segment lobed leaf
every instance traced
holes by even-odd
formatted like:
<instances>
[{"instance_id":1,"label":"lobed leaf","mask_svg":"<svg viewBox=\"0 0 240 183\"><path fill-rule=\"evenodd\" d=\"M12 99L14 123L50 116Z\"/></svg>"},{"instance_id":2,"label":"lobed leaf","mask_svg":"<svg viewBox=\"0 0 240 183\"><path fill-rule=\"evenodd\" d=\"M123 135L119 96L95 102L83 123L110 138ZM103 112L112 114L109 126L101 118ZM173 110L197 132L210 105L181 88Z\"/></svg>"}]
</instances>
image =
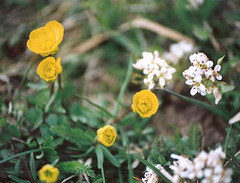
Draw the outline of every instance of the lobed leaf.
<instances>
[{"instance_id":1,"label":"lobed leaf","mask_svg":"<svg viewBox=\"0 0 240 183\"><path fill-rule=\"evenodd\" d=\"M67 162L63 162L58 164L58 169L59 167L60 171L62 171L66 173L72 173L76 174L81 173L85 173L89 176L94 178L95 176L95 175L92 169L91 170L91 166L85 165L83 164L85 163L81 163L78 161L65 161Z\"/></svg>"}]
</instances>

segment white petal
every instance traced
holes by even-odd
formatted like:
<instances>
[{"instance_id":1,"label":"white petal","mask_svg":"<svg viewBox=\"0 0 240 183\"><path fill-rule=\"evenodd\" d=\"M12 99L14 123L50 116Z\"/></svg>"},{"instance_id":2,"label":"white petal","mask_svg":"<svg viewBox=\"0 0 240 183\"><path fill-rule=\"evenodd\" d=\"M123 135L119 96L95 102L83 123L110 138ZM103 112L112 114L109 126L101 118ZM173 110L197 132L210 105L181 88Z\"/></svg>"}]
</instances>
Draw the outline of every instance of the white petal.
<instances>
[{"instance_id":1,"label":"white petal","mask_svg":"<svg viewBox=\"0 0 240 183\"><path fill-rule=\"evenodd\" d=\"M206 64L208 68L213 66L213 62L211 61L207 61Z\"/></svg>"},{"instance_id":2,"label":"white petal","mask_svg":"<svg viewBox=\"0 0 240 183\"><path fill-rule=\"evenodd\" d=\"M219 80L222 80L222 76L220 74L215 77Z\"/></svg>"},{"instance_id":3,"label":"white petal","mask_svg":"<svg viewBox=\"0 0 240 183\"><path fill-rule=\"evenodd\" d=\"M193 85L193 80L189 80L185 81L186 84L189 85Z\"/></svg>"},{"instance_id":4,"label":"white petal","mask_svg":"<svg viewBox=\"0 0 240 183\"><path fill-rule=\"evenodd\" d=\"M201 82L199 88L201 91L205 91L206 89L206 88Z\"/></svg>"},{"instance_id":5,"label":"white petal","mask_svg":"<svg viewBox=\"0 0 240 183\"><path fill-rule=\"evenodd\" d=\"M172 75L173 74L165 74L165 76L164 76L167 80L171 80L173 78Z\"/></svg>"},{"instance_id":6,"label":"white petal","mask_svg":"<svg viewBox=\"0 0 240 183\"><path fill-rule=\"evenodd\" d=\"M216 65L214 68L214 71L219 72L221 70L221 66L220 65Z\"/></svg>"},{"instance_id":7,"label":"white petal","mask_svg":"<svg viewBox=\"0 0 240 183\"><path fill-rule=\"evenodd\" d=\"M201 75L197 75L194 77L194 81L195 81L200 83L202 79L202 76Z\"/></svg>"},{"instance_id":8,"label":"white petal","mask_svg":"<svg viewBox=\"0 0 240 183\"><path fill-rule=\"evenodd\" d=\"M155 58L159 57L159 53L156 49L154 52L154 56Z\"/></svg>"},{"instance_id":9,"label":"white petal","mask_svg":"<svg viewBox=\"0 0 240 183\"><path fill-rule=\"evenodd\" d=\"M191 91L190 89L190 93L193 97L197 92L197 89L194 85L194 87L192 87Z\"/></svg>"},{"instance_id":10,"label":"white petal","mask_svg":"<svg viewBox=\"0 0 240 183\"><path fill-rule=\"evenodd\" d=\"M206 91L201 91L201 95L204 96L206 95Z\"/></svg>"},{"instance_id":11,"label":"white petal","mask_svg":"<svg viewBox=\"0 0 240 183\"><path fill-rule=\"evenodd\" d=\"M148 80L152 80L153 78L153 74L151 73L149 74L148 75Z\"/></svg>"},{"instance_id":12,"label":"white petal","mask_svg":"<svg viewBox=\"0 0 240 183\"><path fill-rule=\"evenodd\" d=\"M195 53L191 55L190 55L189 59L192 63L197 61L197 54Z\"/></svg>"},{"instance_id":13,"label":"white petal","mask_svg":"<svg viewBox=\"0 0 240 183\"><path fill-rule=\"evenodd\" d=\"M165 86L165 79L163 78L159 78L159 84L161 87Z\"/></svg>"},{"instance_id":14,"label":"white petal","mask_svg":"<svg viewBox=\"0 0 240 183\"><path fill-rule=\"evenodd\" d=\"M208 58L204 53L198 53L197 57L197 61L202 64L206 63L209 59Z\"/></svg>"},{"instance_id":15,"label":"white petal","mask_svg":"<svg viewBox=\"0 0 240 183\"><path fill-rule=\"evenodd\" d=\"M205 72L205 75L207 78L213 74L213 71L211 69L207 69Z\"/></svg>"},{"instance_id":16,"label":"white petal","mask_svg":"<svg viewBox=\"0 0 240 183\"><path fill-rule=\"evenodd\" d=\"M142 64L140 64L140 62L135 63L137 64L132 64L132 65L135 69L142 70L143 68Z\"/></svg>"}]
</instances>

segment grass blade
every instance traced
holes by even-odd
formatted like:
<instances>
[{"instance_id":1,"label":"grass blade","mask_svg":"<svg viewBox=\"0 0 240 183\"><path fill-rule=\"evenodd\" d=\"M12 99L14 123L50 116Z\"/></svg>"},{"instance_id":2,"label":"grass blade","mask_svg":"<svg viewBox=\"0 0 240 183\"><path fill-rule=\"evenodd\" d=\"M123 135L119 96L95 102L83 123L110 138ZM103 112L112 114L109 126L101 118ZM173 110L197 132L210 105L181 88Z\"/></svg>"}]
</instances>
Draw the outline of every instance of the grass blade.
<instances>
[{"instance_id":1,"label":"grass blade","mask_svg":"<svg viewBox=\"0 0 240 183\"><path fill-rule=\"evenodd\" d=\"M114 166L119 167L120 167L120 163L118 161L111 153L108 149L101 145L99 145L102 151L105 156Z\"/></svg>"},{"instance_id":2,"label":"grass blade","mask_svg":"<svg viewBox=\"0 0 240 183\"><path fill-rule=\"evenodd\" d=\"M108 116L113 118L114 116L103 107L98 105L94 103L88 99L84 97L77 94L76 95L77 97L82 99L95 107L106 114Z\"/></svg>"},{"instance_id":3,"label":"grass blade","mask_svg":"<svg viewBox=\"0 0 240 183\"><path fill-rule=\"evenodd\" d=\"M115 117L116 117L119 111L120 107L120 103L123 99L123 97L129 82L130 82L132 70L133 70L132 64L133 62L133 57L131 58L130 59L128 63L128 67L126 76L124 81L121 87L118 97L117 101L119 101L116 104L114 111L114 113L113 113Z\"/></svg>"},{"instance_id":4,"label":"grass blade","mask_svg":"<svg viewBox=\"0 0 240 183\"><path fill-rule=\"evenodd\" d=\"M17 177L13 175L8 175L9 178L19 183L30 183L30 181L24 180Z\"/></svg>"},{"instance_id":5,"label":"grass blade","mask_svg":"<svg viewBox=\"0 0 240 183\"><path fill-rule=\"evenodd\" d=\"M228 121L230 118L230 116L221 110L210 105L195 99L187 97L188 96L185 96L178 94L166 89L157 88L157 90L160 90L166 92L175 96L188 102L195 104L204 108L208 110L221 117L226 121Z\"/></svg>"},{"instance_id":6,"label":"grass blade","mask_svg":"<svg viewBox=\"0 0 240 183\"><path fill-rule=\"evenodd\" d=\"M33 179L33 180L37 180L36 171L35 167L34 156L33 151L30 155L30 169Z\"/></svg>"},{"instance_id":7,"label":"grass blade","mask_svg":"<svg viewBox=\"0 0 240 183\"><path fill-rule=\"evenodd\" d=\"M34 150L25 151L14 155L1 160L0 159L0 164L1 164L10 160L14 158L22 156L28 154L35 152L38 152L42 150L38 149L32 149Z\"/></svg>"}]
</instances>

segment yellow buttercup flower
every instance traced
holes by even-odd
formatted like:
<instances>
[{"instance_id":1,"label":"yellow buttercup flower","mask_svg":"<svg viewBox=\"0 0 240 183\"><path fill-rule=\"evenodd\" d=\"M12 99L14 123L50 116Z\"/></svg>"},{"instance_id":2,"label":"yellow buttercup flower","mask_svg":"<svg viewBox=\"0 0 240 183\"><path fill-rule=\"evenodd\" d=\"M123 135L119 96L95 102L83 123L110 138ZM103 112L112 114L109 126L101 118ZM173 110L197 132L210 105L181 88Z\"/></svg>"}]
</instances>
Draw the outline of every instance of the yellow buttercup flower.
<instances>
[{"instance_id":1,"label":"yellow buttercup flower","mask_svg":"<svg viewBox=\"0 0 240 183\"><path fill-rule=\"evenodd\" d=\"M133 112L136 112L143 118L149 117L157 112L159 104L158 99L154 93L149 90L143 90L139 92L138 92L134 95L133 100L132 108Z\"/></svg>"},{"instance_id":2,"label":"yellow buttercup flower","mask_svg":"<svg viewBox=\"0 0 240 183\"><path fill-rule=\"evenodd\" d=\"M113 145L116 139L117 135L113 126L107 125L97 130L97 140L100 142L104 145L108 147Z\"/></svg>"},{"instance_id":3,"label":"yellow buttercup flower","mask_svg":"<svg viewBox=\"0 0 240 183\"><path fill-rule=\"evenodd\" d=\"M47 82L54 82L59 74L61 74L62 70L62 68L60 64L60 56L56 61L54 57L48 57L43 60L42 60L38 66L37 70L37 74L44 80Z\"/></svg>"},{"instance_id":4,"label":"yellow buttercup flower","mask_svg":"<svg viewBox=\"0 0 240 183\"><path fill-rule=\"evenodd\" d=\"M39 54L43 56L47 56L51 54L55 54L58 50L58 46L62 41L64 33L64 29L62 25L58 22L54 20L49 22L44 26L32 31L29 36L29 40L27 42L27 47L33 52L37 54Z\"/></svg>"},{"instance_id":5,"label":"yellow buttercup flower","mask_svg":"<svg viewBox=\"0 0 240 183\"><path fill-rule=\"evenodd\" d=\"M40 181L44 182L45 183L53 183L57 181L59 173L59 170L55 167L49 164L47 164L43 166L39 171L39 173L38 171Z\"/></svg>"}]
</instances>

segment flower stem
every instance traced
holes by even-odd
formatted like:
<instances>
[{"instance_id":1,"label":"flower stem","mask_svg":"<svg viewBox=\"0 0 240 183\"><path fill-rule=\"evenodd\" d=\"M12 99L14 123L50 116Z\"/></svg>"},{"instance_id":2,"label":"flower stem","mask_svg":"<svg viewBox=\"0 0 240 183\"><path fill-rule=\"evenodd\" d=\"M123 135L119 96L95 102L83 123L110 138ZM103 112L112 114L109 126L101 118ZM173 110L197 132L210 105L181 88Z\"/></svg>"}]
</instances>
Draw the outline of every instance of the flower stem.
<instances>
[{"instance_id":1,"label":"flower stem","mask_svg":"<svg viewBox=\"0 0 240 183\"><path fill-rule=\"evenodd\" d=\"M59 73L58 78L58 84L59 86L58 85L59 90L62 90L61 79L61 75Z\"/></svg>"},{"instance_id":2,"label":"flower stem","mask_svg":"<svg viewBox=\"0 0 240 183\"><path fill-rule=\"evenodd\" d=\"M104 172L104 169L102 164L101 168L101 172L103 181L103 183L106 183Z\"/></svg>"},{"instance_id":3,"label":"flower stem","mask_svg":"<svg viewBox=\"0 0 240 183\"><path fill-rule=\"evenodd\" d=\"M115 124L116 123L126 116L128 113L132 111L132 109L130 106L127 110L118 117L114 119L109 123L111 124Z\"/></svg>"},{"instance_id":4,"label":"flower stem","mask_svg":"<svg viewBox=\"0 0 240 183\"><path fill-rule=\"evenodd\" d=\"M49 84L50 90L49 98L50 97L51 97L53 93L54 89L54 82Z\"/></svg>"}]
</instances>

